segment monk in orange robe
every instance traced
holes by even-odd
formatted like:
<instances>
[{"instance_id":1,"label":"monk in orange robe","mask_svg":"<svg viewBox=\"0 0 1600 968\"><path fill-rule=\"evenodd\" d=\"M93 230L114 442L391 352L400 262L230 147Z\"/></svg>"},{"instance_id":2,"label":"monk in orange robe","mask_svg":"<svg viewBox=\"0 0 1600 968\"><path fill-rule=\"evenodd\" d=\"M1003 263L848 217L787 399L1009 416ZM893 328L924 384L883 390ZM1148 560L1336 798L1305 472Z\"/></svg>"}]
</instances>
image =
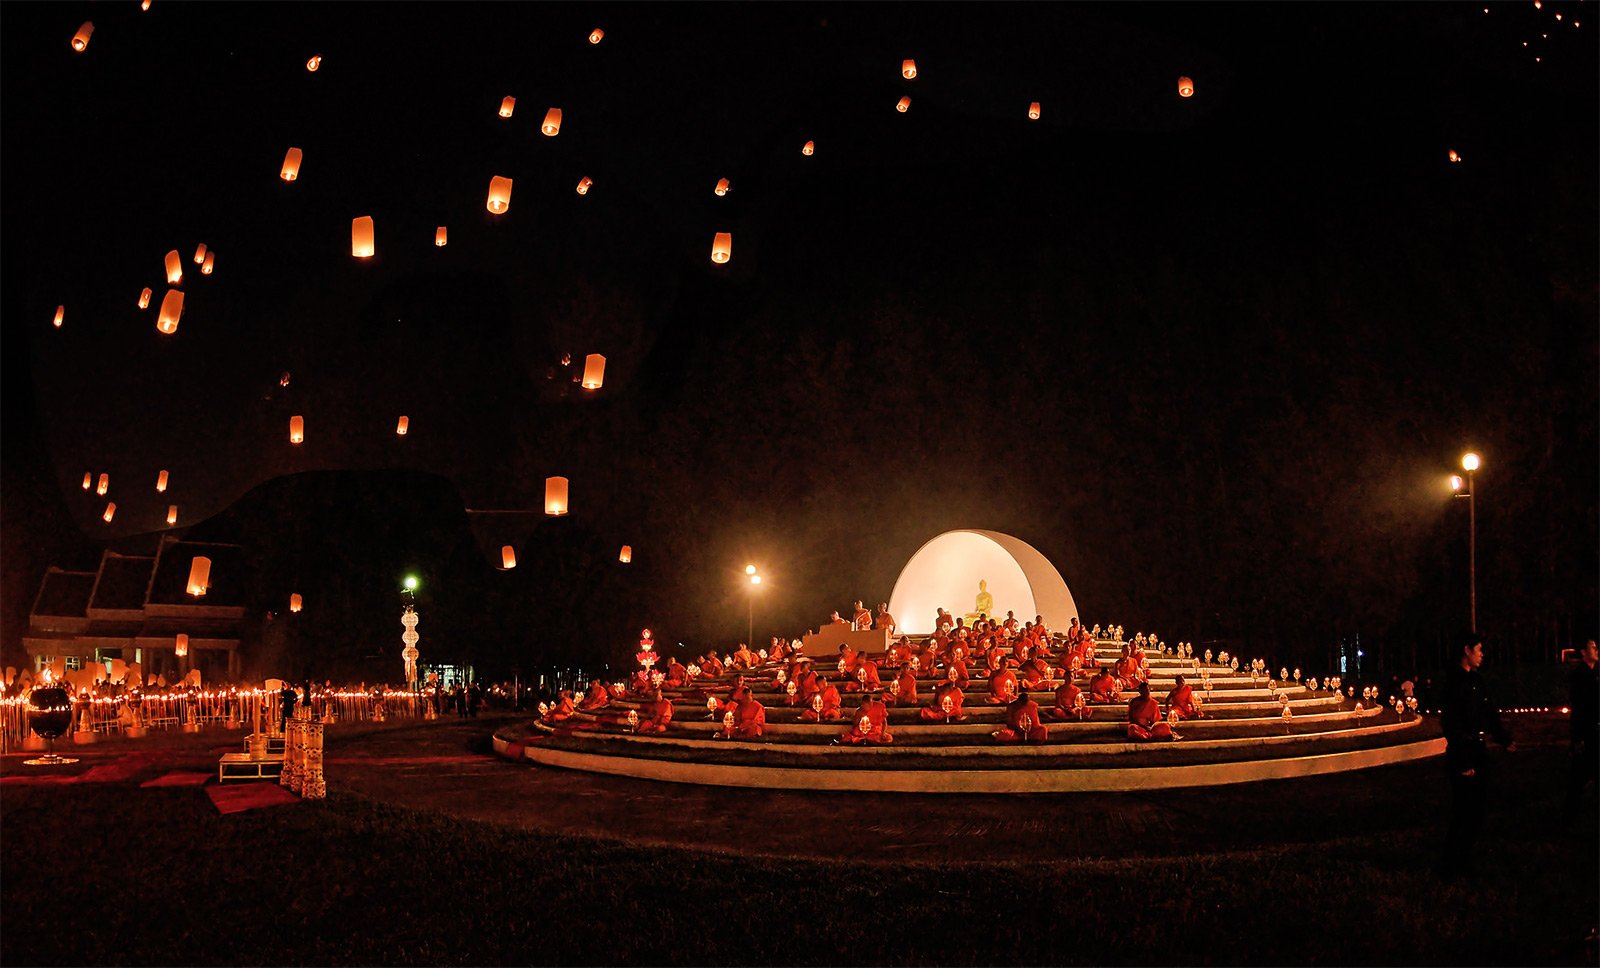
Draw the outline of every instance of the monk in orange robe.
<instances>
[{"instance_id":1,"label":"monk in orange robe","mask_svg":"<svg viewBox=\"0 0 1600 968\"><path fill-rule=\"evenodd\" d=\"M833 684L822 678L820 691L812 696L807 708L801 713L801 719L806 722L835 721L842 718L840 694Z\"/></svg>"},{"instance_id":2,"label":"monk in orange robe","mask_svg":"<svg viewBox=\"0 0 1600 968\"><path fill-rule=\"evenodd\" d=\"M558 701L545 718L553 722L560 722L571 718L575 713L577 709L570 691L562 689Z\"/></svg>"},{"instance_id":3,"label":"monk in orange robe","mask_svg":"<svg viewBox=\"0 0 1600 968\"><path fill-rule=\"evenodd\" d=\"M790 677L790 682L796 686L795 691L789 700L789 705L809 706L812 697L822 691L818 675L809 663L799 663L799 673Z\"/></svg>"},{"instance_id":4,"label":"monk in orange robe","mask_svg":"<svg viewBox=\"0 0 1600 968\"><path fill-rule=\"evenodd\" d=\"M1131 655L1125 655L1117 660L1115 667L1115 675L1121 687L1126 688L1133 688L1141 682L1142 678L1137 660Z\"/></svg>"},{"instance_id":5,"label":"monk in orange robe","mask_svg":"<svg viewBox=\"0 0 1600 968\"><path fill-rule=\"evenodd\" d=\"M1169 692L1166 698L1166 704L1169 712L1176 712L1179 720L1189 720L1203 718L1203 714L1194 698L1192 687L1187 684L1184 676L1180 674L1175 678L1175 688Z\"/></svg>"},{"instance_id":6,"label":"monk in orange robe","mask_svg":"<svg viewBox=\"0 0 1600 968\"><path fill-rule=\"evenodd\" d=\"M1140 683L1138 696L1129 703L1127 734L1129 739L1142 740L1158 739L1173 740L1178 738L1168 723L1162 719L1159 703L1150 695L1148 683Z\"/></svg>"},{"instance_id":7,"label":"monk in orange robe","mask_svg":"<svg viewBox=\"0 0 1600 968\"><path fill-rule=\"evenodd\" d=\"M875 697L869 696L856 711L854 724L839 737L838 742L853 745L886 745L893 742L893 738L887 729L887 706Z\"/></svg>"},{"instance_id":8,"label":"monk in orange robe","mask_svg":"<svg viewBox=\"0 0 1600 968\"><path fill-rule=\"evenodd\" d=\"M865 631L872 629L872 612L864 607L862 602L858 600L854 604L852 623L853 631Z\"/></svg>"},{"instance_id":9,"label":"monk in orange robe","mask_svg":"<svg viewBox=\"0 0 1600 968\"><path fill-rule=\"evenodd\" d=\"M1050 668L1042 659L1035 657L1027 660L1018 670L1020 686L1025 690L1030 689L1039 689L1047 686L1050 678Z\"/></svg>"},{"instance_id":10,"label":"monk in orange robe","mask_svg":"<svg viewBox=\"0 0 1600 968\"><path fill-rule=\"evenodd\" d=\"M850 625L848 621L841 617L838 611L834 611L830 613L829 624L842 625Z\"/></svg>"},{"instance_id":11,"label":"monk in orange robe","mask_svg":"<svg viewBox=\"0 0 1600 968\"><path fill-rule=\"evenodd\" d=\"M1106 667L1101 667L1098 673L1090 681L1090 690L1091 700L1095 702L1113 703L1122 701L1120 687L1115 676Z\"/></svg>"},{"instance_id":12,"label":"monk in orange robe","mask_svg":"<svg viewBox=\"0 0 1600 968\"><path fill-rule=\"evenodd\" d=\"M671 687L682 687L688 680L687 668L675 659L670 659L664 684Z\"/></svg>"},{"instance_id":13,"label":"monk in orange robe","mask_svg":"<svg viewBox=\"0 0 1600 968\"><path fill-rule=\"evenodd\" d=\"M906 665L915 654L909 639L902 636L897 642L890 647L886 656L886 664L892 667L900 667Z\"/></svg>"},{"instance_id":14,"label":"monk in orange robe","mask_svg":"<svg viewBox=\"0 0 1600 968\"><path fill-rule=\"evenodd\" d=\"M1018 688L1016 675L1008 669L1002 668L995 671L989 678L989 694L986 698L986 702L993 704L1009 704L1017 698Z\"/></svg>"},{"instance_id":15,"label":"monk in orange robe","mask_svg":"<svg viewBox=\"0 0 1600 968\"><path fill-rule=\"evenodd\" d=\"M949 662L946 668L945 678L949 681L953 681L959 686L964 689L970 686L970 678L967 666L963 661L956 659Z\"/></svg>"},{"instance_id":16,"label":"monk in orange robe","mask_svg":"<svg viewBox=\"0 0 1600 968\"><path fill-rule=\"evenodd\" d=\"M1043 742L1048 739L1048 727L1043 723L1038 705L1024 693L1008 705L1004 715L1004 725L995 733L995 738L1001 743L1034 742Z\"/></svg>"},{"instance_id":17,"label":"monk in orange robe","mask_svg":"<svg viewBox=\"0 0 1600 968\"><path fill-rule=\"evenodd\" d=\"M705 675L714 677L723 675L725 670L722 663L714 652L703 657L700 663L702 670Z\"/></svg>"},{"instance_id":18,"label":"monk in orange robe","mask_svg":"<svg viewBox=\"0 0 1600 968\"><path fill-rule=\"evenodd\" d=\"M878 612L875 621L875 627L888 630L888 634L892 637L895 633L897 624L893 616L888 612L887 603L880 603L878 607Z\"/></svg>"},{"instance_id":19,"label":"monk in orange robe","mask_svg":"<svg viewBox=\"0 0 1600 968\"><path fill-rule=\"evenodd\" d=\"M946 680L935 688L932 702L920 711L921 720L932 722L944 722L965 720L963 707L964 693L953 681Z\"/></svg>"},{"instance_id":20,"label":"monk in orange robe","mask_svg":"<svg viewBox=\"0 0 1600 968\"><path fill-rule=\"evenodd\" d=\"M916 678L909 666L904 666L896 680L895 691L885 697L885 702L890 705L903 706L915 706L919 701Z\"/></svg>"},{"instance_id":21,"label":"monk in orange robe","mask_svg":"<svg viewBox=\"0 0 1600 968\"><path fill-rule=\"evenodd\" d=\"M854 679L847 682L845 691L864 691L869 692L880 690L882 686L877 664L862 656L858 662Z\"/></svg>"},{"instance_id":22,"label":"monk in orange robe","mask_svg":"<svg viewBox=\"0 0 1600 968\"><path fill-rule=\"evenodd\" d=\"M757 656L749 650L748 645L741 642L739 648L733 655L733 665L735 669L749 670L754 668L757 663Z\"/></svg>"},{"instance_id":23,"label":"monk in orange robe","mask_svg":"<svg viewBox=\"0 0 1600 968\"><path fill-rule=\"evenodd\" d=\"M652 700L644 705L641 710L641 720L638 730L642 733L661 733L666 732L672 718L673 707L669 700L664 699L660 690L656 690Z\"/></svg>"},{"instance_id":24,"label":"monk in orange robe","mask_svg":"<svg viewBox=\"0 0 1600 968\"><path fill-rule=\"evenodd\" d=\"M859 665L860 659L859 653L847 644L840 644L839 649L839 656L842 663L841 673L853 678Z\"/></svg>"},{"instance_id":25,"label":"monk in orange robe","mask_svg":"<svg viewBox=\"0 0 1600 968\"><path fill-rule=\"evenodd\" d=\"M786 641L781 637L774 636L768 652L768 661L775 663L783 662L788 654L788 646Z\"/></svg>"},{"instance_id":26,"label":"monk in orange robe","mask_svg":"<svg viewBox=\"0 0 1600 968\"><path fill-rule=\"evenodd\" d=\"M744 698L725 714L723 728L718 735L726 739L758 739L763 737L766 723L765 710L761 703L752 698Z\"/></svg>"},{"instance_id":27,"label":"monk in orange robe","mask_svg":"<svg viewBox=\"0 0 1600 968\"><path fill-rule=\"evenodd\" d=\"M610 696L604 684L598 679L594 679L591 683L588 693L579 704L578 708L585 711L602 708L610 703Z\"/></svg>"},{"instance_id":28,"label":"monk in orange robe","mask_svg":"<svg viewBox=\"0 0 1600 968\"><path fill-rule=\"evenodd\" d=\"M1055 706L1045 714L1050 718L1057 720L1085 720L1091 717L1093 711L1086 706L1080 704L1084 702L1082 690L1068 677L1055 692Z\"/></svg>"}]
</instances>

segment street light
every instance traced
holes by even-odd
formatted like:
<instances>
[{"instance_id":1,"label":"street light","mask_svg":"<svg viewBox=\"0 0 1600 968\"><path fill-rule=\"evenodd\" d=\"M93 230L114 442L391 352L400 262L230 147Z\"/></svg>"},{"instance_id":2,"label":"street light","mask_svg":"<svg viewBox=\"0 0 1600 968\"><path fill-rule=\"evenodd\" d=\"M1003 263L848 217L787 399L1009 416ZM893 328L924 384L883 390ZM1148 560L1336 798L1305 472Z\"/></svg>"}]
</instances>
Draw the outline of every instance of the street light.
<instances>
[{"instance_id":1,"label":"street light","mask_svg":"<svg viewBox=\"0 0 1600 968\"><path fill-rule=\"evenodd\" d=\"M1451 477L1451 484L1456 498L1465 497L1469 503L1469 584L1470 606L1470 630L1475 634L1477 630L1476 617L1475 516L1475 472L1481 465L1481 458L1476 452L1468 452L1461 457L1461 465L1467 474L1464 490L1462 479L1458 474Z\"/></svg>"},{"instance_id":2,"label":"street light","mask_svg":"<svg viewBox=\"0 0 1600 968\"><path fill-rule=\"evenodd\" d=\"M762 578L754 564L747 564L745 572L749 579L748 595L749 617L749 622L746 645L750 645L753 641L753 611L755 592L762 583Z\"/></svg>"}]
</instances>

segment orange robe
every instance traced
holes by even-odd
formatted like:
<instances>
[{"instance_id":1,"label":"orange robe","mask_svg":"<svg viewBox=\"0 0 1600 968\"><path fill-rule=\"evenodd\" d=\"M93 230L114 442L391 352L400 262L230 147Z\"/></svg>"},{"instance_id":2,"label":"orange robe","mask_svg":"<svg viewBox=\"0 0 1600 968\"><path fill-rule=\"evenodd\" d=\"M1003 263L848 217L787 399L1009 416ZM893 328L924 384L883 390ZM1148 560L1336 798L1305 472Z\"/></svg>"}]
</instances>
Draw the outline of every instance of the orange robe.
<instances>
[{"instance_id":1,"label":"orange robe","mask_svg":"<svg viewBox=\"0 0 1600 968\"><path fill-rule=\"evenodd\" d=\"M780 638L769 651L768 659L774 663L783 661L788 654L788 648L787 643Z\"/></svg>"},{"instance_id":2,"label":"orange robe","mask_svg":"<svg viewBox=\"0 0 1600 968\"><path fill-rule=\"evenodd\" d=\"M852 745L863 745L888 744L893 742L893 738L887 729L887 708L882 702L874 698L870 698L857 709L855 716L856 722L840 736L840 741Z\"/></svg>"},{"instance_id":3,"label":"orange robe","mask_svg":"<svg viewBox=\"0 0 1600 968\"><path fill-rule=\"evenodd\" d=\"M719 658L714 655L708 655L705 662L701 664L702 672L708 676L721 676L724 672L724 668Z\"/></svg>"},{"instance_id":4,"label":"orange robe","mask_svg":"<svg viewBox=\"0 0 1600 968\"><path fill-rule=\"evenodd\" d=\"M917 684L915 676L908 667L904 667L897 679L895 692L887 697L885 701L891 704L899 706L913 706L918 703Z\"/></svg>"},{"instance_id":5,"label":"orange robe","mask_svg":"<svg viewBox=\"0 0 1600 968\"><path fill-rule=\"evenodd\" d=\"M955 671L955 681L957 685L964 689L970 685L969 674L965 663L958 659L951 661L947 667L946 675L951 671Z\"/></svg>"},{"instance_id":6,"label":"orange robe","mask_svg":"<svg viewBox=\"0 0 1600 968\"><path fill-rule=\"evenodd\" d=\"M855 612L853 616L853 628L858 631L870 630L872 627L872 613L868 610L864 608Z\"/></svg>"},{"instance_id":7,"label":"orange robe","mask_svg":"<svg viewBox=\"0 0 1600 968\"><path fill-rule=\"evenodd\" d=\"M1035 658L1027 661L1020 669L1022 686L1028 689L1038 689L1046 685L1048 681L1048 668L1042 660Z\"/></svg>"},{"instance_id":8,"label":"orange robe","mask_svg":"<svg viewBox=\"0 0 1600 968\"><path fill-rule=\"evenodd\" d=\"M875 627L888 630L891 636L894 634L897 624L893 616L886 611L880 611L875 620Z\"/></svg>"},{"instance_id":9,"label":"orange robe","mask_svg":"<svg viewBox=\"0 0 1600 968\"><path fill-rule=\"evenodd\" d=\"M821 720L830 721L835 721L842 718L841 707L841 699L838 691L832 683L828 683L821 691L822 705ZM816 709L808 701L807 708L801 713L801 719L807 722L819 722L819 717Z\"/></svg>"},{"instance_id":10,"label":"orange robe","mask_svg":"<svg viewBox=\"0 0 1600 968\"><path fill-rule=\"evenodd\" d=\"M990 677L989 682L990 694L985 700L992 704L1008 704L1017 698L1017 677L1008 669L1003 668L998 670Z\"/></svg>"},{"instance_id":11,"label":"orange robe","mask_svg":"<svg viewBox=\"0 0 1600 968\"><path fill-rule=\"evenodd\" d=\"M789 704L809 707L811 698L820 691L819 681L815 671L810 668L809 664L804 664L804 670L797 679L790 679L797 684L795 695L789 699Z\"/></svg>"},{"instance_id":12,"label":"orange robe","mask_svg":"<svg viewBox=\"0 0 1600 968\"><path fill-rule=\"evenodd\" d=\"M733 654L733 664L735 669L753 669L757 663L757 656L746 647L743 647Z\"/></svg>"},{"instance_id":13,"label":"orange robe","mask_svg":"<svg viewBox=\"0 0 1600 968\"><path fill-rule=\"evenodd\" d=\"M953 683L945 682L936 687L932 703L922 709L920 715L923 720L933 722L943 722L949 720L961 720L965 718L963 707L964 694L960 688ZM943 701L947 696L952 700L952 706L948 715L943 708Z\"/></svg>"},{"instance_id":14,"label":"orange robe","mask_svg":"<svg viewBox=\"0 0 1600 968\"><path fill-rule=\"evenodd\" d=\"M758 739L763 737L766 720L764 707L757 701L752 698L745 698L740 701L734 711L734 721L731 729L725 725L722 731L723 738L742 739Z\"/></svg>"},{"instance_id":15,"label":"orange robe","mask_svg":"<svg viewBox=\"0 0 1600 968\"><path fill-rule=\"evenodd\" d=\"M687 669L675 659L670 661L664 684L668 686L679 687L685 684L688 679Z\"/></svg>"},{"instance_id":16,"label":"orange robe","mask_svg":"<svg viewBox=\"0 0 1600 968\"><path fill-rule=\"evenodd\" d=\"M1091 700L1097 702L1117 702L1121 700L1120 688L1115 677L1106 672L1102 672L1094 677L1090 682Z\"/></svg>"},{"instance_id":17,"label":"orange robe","mask_svg":"<svg viewBox=\"0 0 1600 968\"><path fill-rule=\"evenodd\" d=\"M1115 674L1121 685L1126 688L1130 688L1136 685L1142 679L1137 659L1130 655L1120 658L1115 665Z\"/></svg>"},{"instance_id":18,"label":"orange robe","mask_svg":"<svg viewBox=\"0 0 1600 968\"><path fill-rule=\"evenodd\" d=\"M1194 701L1193 688L1186 682L1181 686L1177 687L1169 693L1166 700L1168 709L1176 711L1180 720L1185 720L1202 718L1203 714Z\"/></svg>"},{"instance_id":19,"label":"orange robe","mask_svg":"<svg viewBox=\"0 0 1600 968\"><path fill-rule=\"evenodd\" d=\"M664 698L654 700L644 705L641 710L643 717L638 728L640 732L647 732L660 733L665 732L672 719L673 706L670 700Z\"/></svg>"},{"instance_id":20,"label":"orange robe","mask_svg":"<svg viewBox=\"0 0 1600 968\"><path fill-rule=\"evenodd\" d=\"M550 721L557 722L563 721L575 715L576 708L570 696L563 695L547 717Z\"/></svg>"},{"instance_id":21,"label":"orange robe","mask_svg":"<svg viewBox=\"0 0 1600 968\"><path fill-rule=\"evenodd\" d=\"M851 646L845 645L841 647L840 658L844 663L844 673L853 677L860 662L859 654Z\"/></svg>"},{"instance_id":22,"label":"orange robe","mask_svg":"<svg viewBox=\"0 0 1600 968\"><path fill-rule=\"evenodd\" d=\"M1091 718L1092 710L1085 706L1080 710L1077 705L1083 691L1068 678L1055 692L1055 706L1046 713L1051 718L1058 720L1078 720Z\"/></svg>"},{"instance_id":23,"label":"orange robe","mask_svg":"<svg viewBox=\"0 0 1600 968\"><path fill-rule=\"evenodd\" d=\"M1037 702L1026 698L1020 698L1008 705L1005 714L1005 724L997 733L996 739L1002 743L1029 742L1044 742L1048 737L1048 728L1043 722Z\"/></svg>"},{"instance_id":24,"label":"orange robe","mask_svg":"<svg viewBox=\"0 0 1600 968\"><path fill-rule=\"evenodd\" d=\"M1127 735L1131 739L1143 740L1156 739L1176 739L1170 727L1161 717L1160 704L1152 697L1137 697L1129 703Z\"/></svg>"},{"instance_id":25,"label":"orange robe","mask_svg":"<svg viewBox=\"0 0 1600 968\"><path fill-rule=\"evenodd\" d=\"M857 677L846 683L846 691L874 691L882 688L882 683L879 676L877 664L868 659L863 658L858 663L857 669L858 673ZM859 673L865 673L864 679Z\"/></svg>"},{"instance_id":26,"label":"orange robe","mask_svg":"<svg viewBox=\"0 0 1600 968\"><path fill-rule=\"evenodd\" d=\"M601 708L607 705L610 701L609 693L603 684L596 680L592 682L588 693L580 703L578 708L586 711Z\"/></svg>"}]
</instances>

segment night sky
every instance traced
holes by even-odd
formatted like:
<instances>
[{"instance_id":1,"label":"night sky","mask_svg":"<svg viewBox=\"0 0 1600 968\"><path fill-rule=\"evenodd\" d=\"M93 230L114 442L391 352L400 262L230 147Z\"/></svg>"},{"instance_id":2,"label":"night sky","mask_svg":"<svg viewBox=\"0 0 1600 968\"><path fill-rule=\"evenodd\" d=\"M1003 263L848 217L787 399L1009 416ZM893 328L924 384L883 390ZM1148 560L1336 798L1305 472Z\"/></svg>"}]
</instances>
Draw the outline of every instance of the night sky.
<instances>
[{"instance_id":1,"label":"night sky","mask_svg":"<svg viewBox=\"0 0 1600 968\"><path fill-rule=\"evenodd\" d=\"M1480 626L1528 659L1595 632L1600 448L1597 426L1597 39L1592 3L1440 4L744 5L206 4L118 2L4 5L4 644L10 657L44 566L150 543L174 503L186 534L249 540L261 560L250 593L264 612L295 589L322 607L323 636L398 651L396 582L406 568L429 576L423 637L489 664L618 660L642 623L701 648L744 638L746 561L766 572L756 633L796 635L857 598L886 601L900 567L924 541L949 528L994 528L1026 539L1058 564L1086 619L1311 660L1358 631L1394 664L1421 663L1467 619L1466 512L1444 483L1466 448L1485 455L1478 493ZM183 321L173 336L155 331L168 249L184 256ZM571 479L571 515L463 513L539 509L547 475ZM606 355L605 387L589 393L570 381L586 353ZM375 219L376 257L351 258L350 221ZM79 486L84 473L110 473L117 514ZM484 210L493 175L515 179L508 213ZM298 181L277 177L288 147L304 150ZM734 236L728 265L708 258L718 231ZM217 254L210 277L189 259L200 242ZM558 137L539 133L547 107L564 111ZM96 25L83 54L68 45L82 20ZM495 571L504 543L518 547L518 569ZM289 416L299 414L307 440L289 445Z\"/></svg>"}]
</instances>

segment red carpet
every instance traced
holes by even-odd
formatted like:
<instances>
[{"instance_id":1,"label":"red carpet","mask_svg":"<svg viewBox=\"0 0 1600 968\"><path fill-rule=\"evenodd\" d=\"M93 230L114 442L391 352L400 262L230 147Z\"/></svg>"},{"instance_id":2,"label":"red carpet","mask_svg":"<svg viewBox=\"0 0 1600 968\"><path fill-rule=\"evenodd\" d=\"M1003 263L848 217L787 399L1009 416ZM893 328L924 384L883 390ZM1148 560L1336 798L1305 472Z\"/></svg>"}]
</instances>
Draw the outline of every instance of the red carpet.
<instances>
[{"instance_id":1,"label":"red carpet","mask_svg":"<svg viewBox=\"0 0 1600 968\"><path fill-rule=\"evenodd\" d=\"M93 767L78 776L76 782L113 782L131 780L135 774L149 765L151 760L150 755L137 753L122 756L109 763Z\"/></svg>"},{"instance_id":2,"label":"red carpet","mask_svg":"<svg viewBox=\"0 0 1600 968\"><path fill-rule=\"evenodd\" d=\"M211 778L212 774L207 772L196 772L174 771L140 784L141 788L168 787L202 786Z\"/></svg>"},{"instance_id":3,"label":"red carpet","mask_svg":"<svg viewBox=\"0 0 1600 968\"><path fill-rule=\"evenodd\" d=\"M260 808L300 802L300 797L274 782L250 782L233 785L213 785L205 787L206 792L221 814L230 814Z\"/></svg>"}]
</instances>

